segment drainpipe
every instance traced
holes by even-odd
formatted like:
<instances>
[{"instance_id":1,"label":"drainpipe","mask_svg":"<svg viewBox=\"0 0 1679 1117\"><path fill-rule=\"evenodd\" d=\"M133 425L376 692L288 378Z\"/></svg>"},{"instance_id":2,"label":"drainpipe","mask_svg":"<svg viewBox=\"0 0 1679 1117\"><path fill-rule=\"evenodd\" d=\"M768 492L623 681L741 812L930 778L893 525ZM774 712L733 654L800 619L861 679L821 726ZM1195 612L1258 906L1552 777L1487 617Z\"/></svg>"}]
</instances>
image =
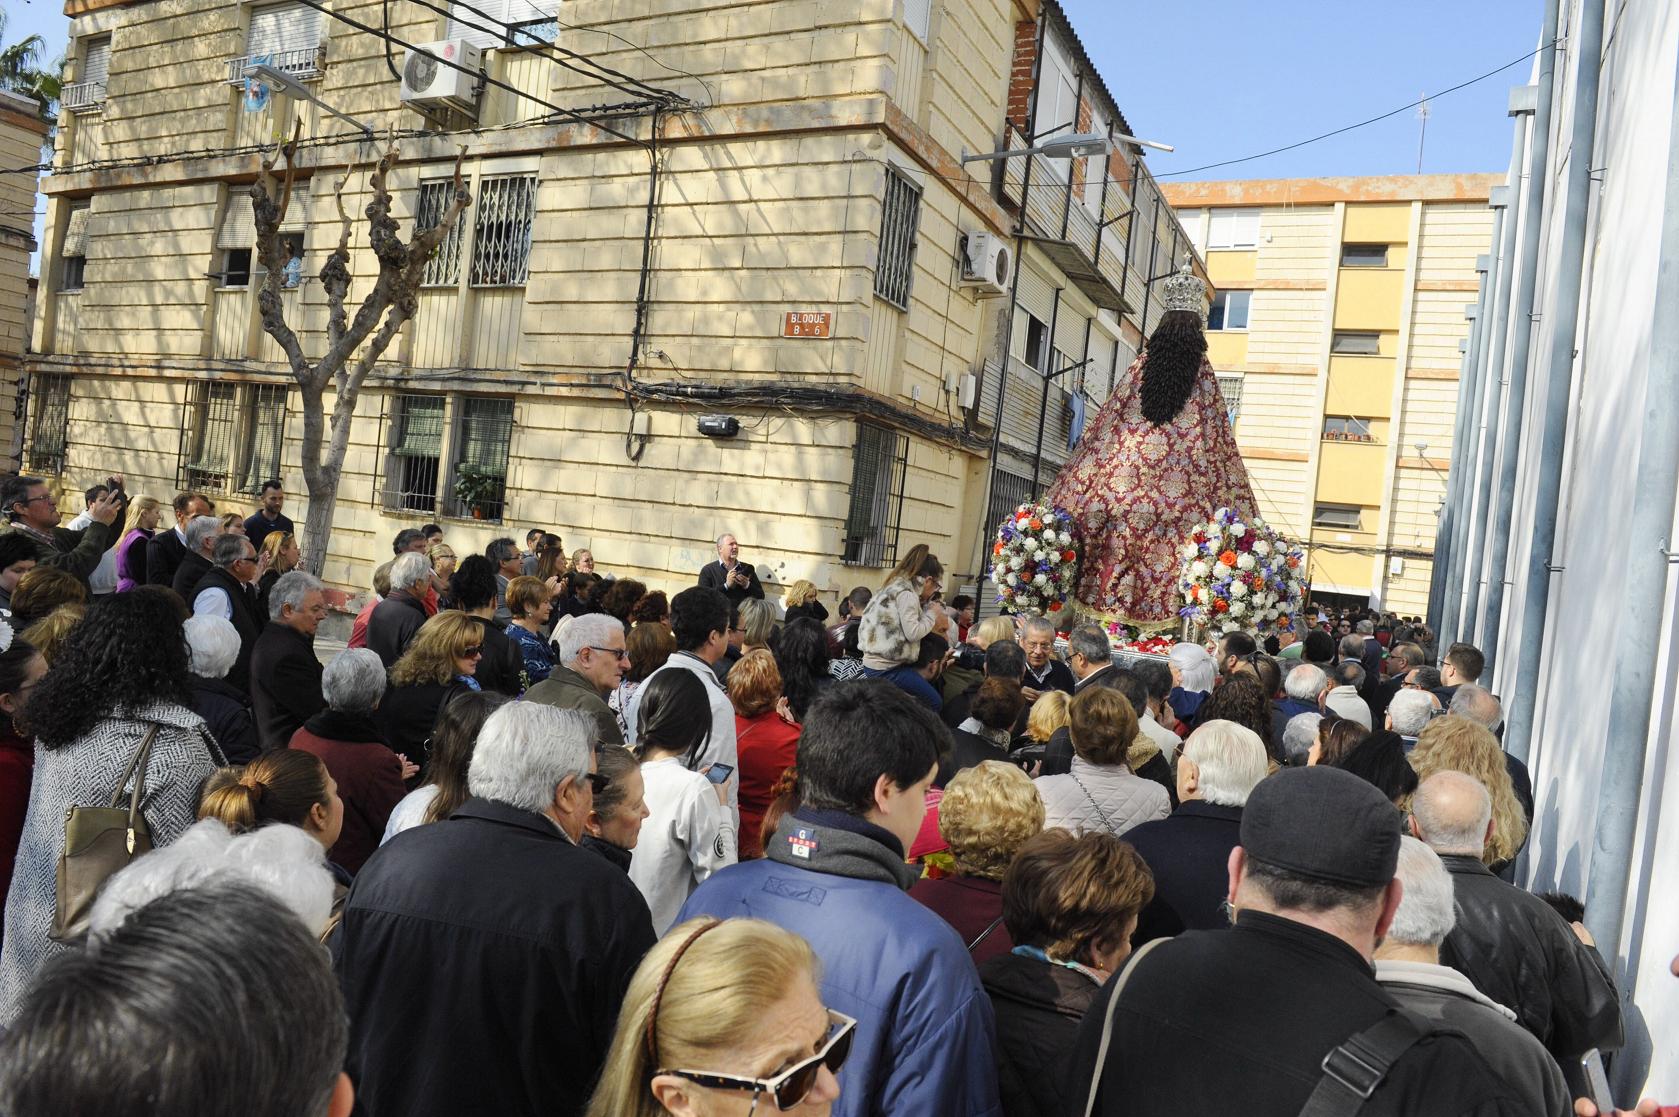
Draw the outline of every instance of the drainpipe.
<instances>
[{"instance_id":1,"label":"drainpipe","mask_svg":"<svg viewBox=\"0 0 1679 1117\"><path fill-rule=\"evenodd\" d=\"M1459 388L1445 503L1437 530L1434 584L1431 589L1428 623L1441 647L1449 646L1448 637L1455 636L1461 597L1461 573L1463 558L1458 537L1467 515L1463 497L1467 487L1469 445L1473 429L1474 400L1480 388L1480 366L1478 360L1492 278L1490 253L1477 257L1478 286L1477 301L1464 309L1471 322L1469 335L1459 346L1465 354L1460 369ZM1502 209L1495 214L1494 241L1498 237L1502 219Z\"/></svg>"},{"instance_id":2,"label":"drainpipe","mask_svg":"<svg viewBox=\"0 0 1679 1117\"><path fill-rule=\"evenodd\" d=\"M1532 754L1532 736L1550 594L1577 327L1585 245L1586 222L1590 203L1590 157L1594 136L1600 62L1596 46L1583 40L1571 149L1588 155L1570 163L1564 214L1564 229L1554 327L1546 374L1547 386L1537 464L1534 522L1526 562L1525 597L1513 686L1504 688L1511 698L1504 741L1509 751L1526 762ZM1588 0L1582 30L1592 32L1601 44L1604 0ZM1548 95L1547 78L1541 77L1541 95ZM1665 539L1665 527L1657 531Z\"/></svg>"},{"instance_id":3,"label":"drainpipe","mask_svg":"<svg viewBox=\"0 0 1679 1117\"><path fill-rule=\"evenodd\" d=\"M1526 417L1526 399L1533 328L1536 286L1554 84L1555 40L1559 0L1548 0L1543 30L1538 84L1511 90L1512 111L1519 104L1534 114L1522 211L1527 214L1517 269L1515 336L1512 341L1510 381L1504 428L1508 435L1499 444L1498 496L1486 604L1484 650L1487 676L1501 684L1506 680L1496 672L1506 591L1510 584L1508 572L1517 469Z\"/></svg>"},{"instance_id":4,"label":"drainpipe","mask_svg":"<svg viewBox=\"0 0 1679 1117\"><path fill-rule=\"evenodd\" d=\"M1670 312L1679 296L1679 120L1677 116L1669 151L1659 265L1637 466L1632 472L1635 485L1627 533L1631 544L1618 591L1622 619L1649 629L1649 604L1667 597L1675 490L1679 483L1679 317ZM1646 756L1658 679L1657 663L1648 646L1634 651L1635 641L1621 641L1611 677L1610 710L1603 770L1596 800L1596 822L1587 895L1589 927L1604 947L1620 955ZM1568 188L1569 220L1565 227L1563 275L1578 293L1578 274L1585 247L1585 225L1602 50L1604 0L1585 0L1575 37L1579 69ZM1566 355L1575 335L1572 328L1557 343L1558 352Z\"/></svg>"}]
</instances>

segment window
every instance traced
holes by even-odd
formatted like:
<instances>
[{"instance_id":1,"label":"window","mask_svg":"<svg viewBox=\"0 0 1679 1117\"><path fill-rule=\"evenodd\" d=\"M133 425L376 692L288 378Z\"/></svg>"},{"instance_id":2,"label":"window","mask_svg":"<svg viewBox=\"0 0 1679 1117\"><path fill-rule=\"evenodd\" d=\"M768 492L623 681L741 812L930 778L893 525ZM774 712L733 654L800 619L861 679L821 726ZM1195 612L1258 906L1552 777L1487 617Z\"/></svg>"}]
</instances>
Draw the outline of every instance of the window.
<instances>
[{"instance_id":1,"label":"window","mask_svg":"<svg viewBox=\"0 0 1679 1117\"><path fill-rule=\"evenodd\" d=\"M498 522L504 518L507 474L513 418L513 400L504 398L468 397L460 401L456 419L453 475L445 501L446 514Z\"/></svg>"},{"instance_id":2,"label":"window","mask_svg":"<svg viewBox=\"0 0 1679 1117\"><path fill-rule=\"evenodd\" d=\"M86 247L90 211L88 202L72 203L69 215L61 253L59 286L58 290L68 292L81 290L84 284Z\"/></svg>"},{"instance_id":3,"label":"window","mask_svg":"<svg viewBox=\"0 0 1679 1117\"><path fill-rule=\"evenodd\" d=\"M1032 369L1041 369L1048 337L1047 324L1027 312L1027 319L1024 360Z\"/></svg>"},{"instance_id":4,"label":"window","mask_svg":"<svg viewBox=\"0 0 1679 1117\"><path fill-rule=\"evenodd\" d=\"M1327 440L1342 441L1375 442L1369 421L1353 417L1327 416L1324 421L1323 438Z\"/></svg>"},{"instance_id":5,"label":"window","mask_svg":"<svg viewBox=\"0 0 1679 1117\"><path fill-rule=\"evenodd\" d=\"M1331 352L1336 354L1359 355L1380 355L1380 334L1376 332L1361 332L1335 331L1332 336Z\"/></svg>"},{"instance_id":6,"label":"window","mask_svg":"<svg viewBox=\"0 0 1679 1117\"><path fill-rule=\"evenodd\" d=\"M1226 405L1229 420L1233 425L1239 416L1244 384L1244 376L1216 376L1217 383Z\"/></svg>"},{"instance_id":7,"label":"window","mask_svg":"<svg viewBox=\"0 0 1679 1117\"><path fill-rule=\"evenodd\" d=\"M1206 248L1213 249L1252 248L1257 245L1260 219L1260 210L1256 208L1246 209L1215 209L1211 211Z\"/></svg>"},{"instance_id":8,"label":"window","mask_svg":"<svg viewBox=\"0 0 1679 1117\"><path fill-rule=\"evenodd\" d=\"M1246 290L1220 291L1214 297L1206 326L1209 331L1232 330L1243 330L1248 329L1252 292Z\"/></svg>"},{"instance_id":9,"label":"window","mask_svg":"<svg viewBox=\"0 0 1679 1117\"><path fill-rule=\"evenodd\" d=\"M904 0L904 25L924 45L928 43L930 27L932 0Z\"/></svg>"},{"instance_id":10,"label":"window","mask_svg":"<svg viewBox=\"0 0 1679 1117\"><path fill-rule=\"evenodd\" d=\"M1004 519L1022 504L1032 501L1034 494L1031 478L997 467L994 472L989 503L985 522L982 526L988 540L992 539Z\"/></svg>"},{"instance_id":11,"label":"window","mask_svg":"<svg viewBox=\"0 0 1679 1117\"><path fill-rule=\"evenodd\" d=\"M464 3L449 3L450 19L446 38L463 38L484 50L511 45L531 44L531 34L552 42L559 27L555 19L556 0L470 0Z\"/></svg>"},{"instance_id":12,"label":"window","mask_svg":"<svg viewBox=\"0 0 1679 1117\"><path fill-rule=\"evenodd\" d=\"M1205 239L1204 217L1206 212L1204 209L1186 209L1176 211L1181 224L1192 243L1198 251L1204 252L1206 248Z\"/></svg>"},{"instance_id":13,"label":"window","mask_svg":"<svg viewBox=\"0 0 1679 1117\"><path fill-rule=\"evenodd\" d=\"M72 379L66 375L36 374L31 377L29 398L25 401L30 413L28 471L48 475L64 473L68 441L68 418Z\"/></svg>"},{"instance_id":14,"label":"window","mask_svg":"<svg viewBox=\"0 0 1679 1117\"><path fill-rule=\"evenodd\" d=\"M390 447L382 495L384 508L433 513L437 507L437 493L443 444L445 399L440 396L404 395L395 398Z\"/></svg>"},{"instance_id":15,"label":"window","mask_svg":"<svg viewBox=\"0 0 1679 1117\"><path fill-rule=\"evenodd\" d=\"M110 35L87 40L83 50L77 81L63 86L61 93L61 103L66 110L75 113L101 110L107 98L107 87L111 42Z\"/></svg>"},{"instance_id":16,"label":"window","mask_svg":"<svg viewBox=\"0 0 1679 1117\"><path fill-rule=\"evenodd\" d=\"M896 431L859 421L842 559L846 565L887 566L897 561L897 546L907 471L908 440Z\"/></svg>"},{"instance_id":17,"label":"window","mask_svg":"<svg viewBox=\"0 0 1679 1117\"><path fill-rule=\"evenodd\" d=\"M522 175L482 179L474 207L476 213L469 283L476 287L523 286L528 278L537 176Z\"/></svg>"},{"instance_id":18,"label":"window","mask_svg":"<svg viewBox=\"0 0 1679 1117\"><path fill-rule=\"evenodd\" d=\"M457 286L465 217L464 213L455 223L427 262L422 279L422 286ZM452 198L452 178L422 182L414 222L415 231L419 231L434 227L439 223Z\"/></svg>"},{"instance_id":19,"label":"window","mask_svg":"<svg viewBox=\"0 0 1679 1117\"><path fill-rule=\"evenodd\" d=\"M1313 524L1317 527L1355 531L1361 530L1362 508L1358 506L1334 504L1317 504L1314 511Z\"/></svg>"},{"instance_id":20,"label":"window","mask_svg":"<svg viewBox=\"0 0 1679 1117\"><path fill-rule=\"evenodd\" d=\"M284 217L279 225L278 244L283 289L294 289L300 286L303 280L305 238L310 215L310 184L306 181L294 183Z\"/></svg>"},{"instance_id":21,"label":"window","mask_svg":"<svg viewBox=\"0 0 1679 1117\"><path fill-rule=\"evenodd\" d=\"M898 308L907 311L911 292L919 222L920 190L912 181L894 168L888 167L885 178L885 190L874 291L876 295Z\"/></svg>"},{"instance_id":22,"label":"window","mask_svg":"<svg viewBox=\"0 0 1679 1117\"><path fill-rule=\"evenodd\" d=\"M183 422L178 487L213 492L258 492L263 481L279 475L289 392L283 385L196 382L190 386Z\"/></svg>"},{"instance_id":23,"label":"window","mask_svg":"<svg viewBox=\"0 0 1679 1117\"><path fill-rule=\"evenodd\" d=\"M297 77L317 76L321 71L321 12L297 0L285 0L285 2L260 5L251 9L244 56L230 64L229 82L242 83L246 66L261 63Z\"/></svg>"},{"instance_id":24,"label":"window","mask_svg":"<svg viewBox=\"0 0 1679 1117\"><path fill-rule=\"evenodd\" d=\"M252 251L255 239L254 215L250 196L239 187L231 187L222 222L218 230L216 244L218 269L214 274L219 288L240 288L250 286Z\"/></svg>"},{"instance_id":25,"label":"window","mask_svg":"<svg viewBox=\"0 0 1679 1117\"><path fill-rule=\"evenodd\" d=\"M1342 248L1341 267L1362 267L1383 268L1387 267L1388 246L1384 244L1345 244Z\"/></svg>"}]
</instances>

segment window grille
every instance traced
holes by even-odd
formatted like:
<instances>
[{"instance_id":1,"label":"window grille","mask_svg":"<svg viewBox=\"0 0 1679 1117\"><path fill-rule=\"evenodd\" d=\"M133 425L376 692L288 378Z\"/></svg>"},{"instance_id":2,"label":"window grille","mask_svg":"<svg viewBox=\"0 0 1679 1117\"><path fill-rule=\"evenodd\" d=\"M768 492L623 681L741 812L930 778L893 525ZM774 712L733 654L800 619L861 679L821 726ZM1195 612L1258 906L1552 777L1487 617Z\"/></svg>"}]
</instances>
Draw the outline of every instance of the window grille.
<instances>
[{"instance_id":1,"label":"window grille","mask_svg":"<svg viewBox=\"0 0 1679 1117\"><path fill-rule=\"evenodd\" d=\"M78 291L84 286L85 260L90 212L88 201L73 204L69 212L61 253L59 291Z\"/></svg>"},{"instance_id":2,"label":"window grille","mask_svg":"<svg viewBox=\"0 0 1679 1117\"><path fill-rule=\"evenodd\" d=\"M1359 332L1335 331L1332 336L1331 352L1337 354L1360 355L1380 355L1380 334L1376 332Z\"/></svg>"},{"instance_id":3,"label":"window grille","mask_svg":"<svg viewBox=\"0 0 1679 1117\"><path fill-rule=\"evenodd\" d=\"M440 396L404 395L396 398L391 431L390 449L381 496L386 509L435 513L444 430L445 400Z\"/></svg>"},{"instance_id":4,"label":"window grille","mask_svg":"<svg viewBox=\"0 0 1679 1117\"><path fill-rule=\"evenodd\" d=\"M422 279L423 286L454 286L458 284L462 241L465 222L463 214L454 224L427 262ZM440 222L449 205L453 195L453 183L451 179L421 182L418 204L413 229L420 231L434 227Z\"/></svg>"},{"instance_id":5,"label":"window grille","mask_svg":"<svg viewBox=\"0 0 1679 1117\"><path fill-rule=\"evenodd\" d=\"M902 310L908 310L913 277L919 223L920 189L904 175L889 166L886 173L884 203L874 290L876 295Z\"/></svg>"},{"instance_id":6,"label":"window grille","mask_svg":"<svg viewBox=\"0 0 1679 1117\"><path fill-rule=\"evenodd\" d=\"M522 286L528 278L536 184L536 176L489 177L481 181L477 197L470 280L473 287Z\"/></svg>"},{"instance_id":7,"label":"window grille","mask_svg":"<svg viewBox=\"0 0 1679 1117\"><path fill-rule=\"evenodd\" d=\"M984 529L988 542L1006 517L1022 504L1031 501L1034 495L1030 478L997 468L994 473L992 488Z\"/></svg>"},{"instance_id":8,"label":"window grille","mask_svg":"<svg viewBox=\"0 0 1679 1117\"><path fill-rule=\"evenodd\" d=\"M184 490L225 491L235 472L240 420L238 385L198 382L190 386L179 486Z\"/></svg>"},{"instance_id":9,"label":"window grille","mask_svg":"<svg viewBox=\"0 0 1679 1117\"><path fill-rule=\"evenodd\" d=\"M1240 376L1217 376L1216 380L1227 409L1229 420L1233 425L1239 416L1243 393L1244 377Z\"/></svg>"},{"instance_id":10,"label":"window grille","mask_svg":"<svg viewBox=\"0 0 1679 1117\"><path fill-rule=\"evenodd\" d=\"M896 562L907 472L908 439L896 431L859 421L842 561L847 565L882 567Z\"/></svg>"},{"instance_id":11,"label":"window grille","mask_svg":"<svg viewBox=\"0 0 1679 1117\"><path fill-rule=\"evenodd\" d=\"M1313 526L1354 531L1361 530L1362 510L1360 506L1333 504L1317 504L1314 511Z\"/></svg>"},{"instance_id":12,"label":"window grille","mask_svg":"<svg viewBox=\"0 0 1679 1117\"><path fill-rule=\"evenodd\" d=\"M263 384L248 387L249 401L246 411L249 433L248 450L240 491L257 494L264 482L279 475L286 420L288 392L285 386Z\"/></svg>"},{"instance_id":13,"label":"window grille","mask_svg":"<svg viewBox=\"0 0 1679 1117\"><path fill-rule=\"evenodd\" d=\"M505 516L506 486L514 412L511 398L466 397L460 401L455 428L454 466L445 502L445 514L500 522ZM472 486L474 477L484 478L482 485L475 493Z\"/></svg>"},{"instance_id":14,"label":"window grille","mask_svg":"<svg viewBox=\"0 0 1679 1117\"><path fill-rule=\"evenodd\" d=\"M28 471L47 475L64 473L68 442L68 425L71 377L59 374L36 374L31 377L29 398L25 402L31 413Z\"/></svg>"}]
</instances>

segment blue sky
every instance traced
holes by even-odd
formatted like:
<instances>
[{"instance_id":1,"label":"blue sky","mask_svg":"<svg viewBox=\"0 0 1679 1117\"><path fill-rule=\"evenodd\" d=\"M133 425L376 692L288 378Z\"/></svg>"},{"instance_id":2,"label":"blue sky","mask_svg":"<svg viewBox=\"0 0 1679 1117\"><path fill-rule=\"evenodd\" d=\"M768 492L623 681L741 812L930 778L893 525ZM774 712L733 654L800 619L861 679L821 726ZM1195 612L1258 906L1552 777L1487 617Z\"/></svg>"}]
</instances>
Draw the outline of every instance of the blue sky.
<instances>
[{"instance_id":1,"label":"blue sky","mask_svg":"<svg viewBox=\"0 0 1679 1117\"><path fill-rule=\"evenodd\" d=\"M1511 62L1537 47L1542 10L1540 0L1175 0L1060 0L1135 134L1177 146L1177 153L1148 152L1152 173L1172 182L1171 172L1261 152L1378 115ZM1509 162L1511 127L1505 113L1509 87L1528 82L1532 64L1528 61L1433 103L1422 166L1424 173L1504 171ZM1272 178L1416 173L1419 121L1409 111L1385 122L1278 156L1184 176L1190 179Z\"/></svg>"}]
</instances>

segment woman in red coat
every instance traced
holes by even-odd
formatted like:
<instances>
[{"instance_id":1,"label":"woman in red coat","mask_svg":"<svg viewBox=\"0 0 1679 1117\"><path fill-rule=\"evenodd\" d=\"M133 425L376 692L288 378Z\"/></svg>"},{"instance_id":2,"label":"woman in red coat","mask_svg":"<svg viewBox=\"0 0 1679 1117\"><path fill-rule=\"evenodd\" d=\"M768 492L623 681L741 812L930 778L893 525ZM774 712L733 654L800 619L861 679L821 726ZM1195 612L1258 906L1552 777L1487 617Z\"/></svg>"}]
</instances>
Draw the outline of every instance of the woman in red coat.
<instances>
[{"instance_id":1,"label":"woman in red coat","mask_svg":"<svg viewBox=\"0 0 1679 1117\"><path fill-rule=\"evenodd\" d=\"M34 768L34 744L20 723L20 714L30 691L47 670L47 662L34 647L13 634L10 626L0 621L0 644L6 645L0 652L0 905L10 885L12 872L27 811Z\"/></svg>"},{"instance_id":2,"label":"woman in red coat","mask_svg":"<svg viewBox=\"0 0 1679 1117\"><path fill-rule=\"evenodd\" d=\"M761 832L764 815L774 798L774 788L786 769L796 766L797 746L802 727L793 722L782 694L782 679L773 654L764 648L746 653L728 673L728 691L736 713L740 824L738 839L739 859L744 860L763 856Z\"/></svg>"}]
</instances>

